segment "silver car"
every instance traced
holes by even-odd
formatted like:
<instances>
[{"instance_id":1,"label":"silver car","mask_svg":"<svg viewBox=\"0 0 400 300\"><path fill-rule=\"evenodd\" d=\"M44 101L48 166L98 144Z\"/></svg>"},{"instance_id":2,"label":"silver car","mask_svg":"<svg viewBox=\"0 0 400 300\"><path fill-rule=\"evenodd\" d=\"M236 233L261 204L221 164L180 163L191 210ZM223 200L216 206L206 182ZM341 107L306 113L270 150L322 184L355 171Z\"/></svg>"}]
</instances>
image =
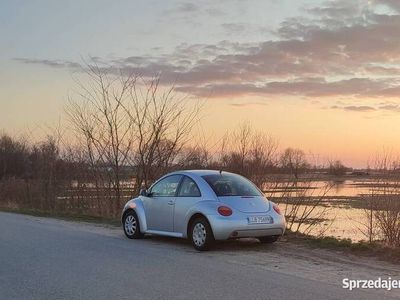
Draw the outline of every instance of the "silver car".
<instances>
[{"instance_id":1,"label":"silver car","mask_svg":"<svg viewBox=\"0 0 400 300\"><path fill-rule=\"evenodd\" d=\"M122 212L122 222L124 231L127 237L134 239L141 238L145 234L153 234L190 239L196 250L208 250L215 240L223 240L247 237L257 237L261 242L270 243L275 242L285 231L285 220L278 206L265 198L262 192L250 181L239 175L223 171L205 170L188 170L170 173L157 180L148 190L142 190L138 197L127 202Z\"/></svg>"}]
</instances>

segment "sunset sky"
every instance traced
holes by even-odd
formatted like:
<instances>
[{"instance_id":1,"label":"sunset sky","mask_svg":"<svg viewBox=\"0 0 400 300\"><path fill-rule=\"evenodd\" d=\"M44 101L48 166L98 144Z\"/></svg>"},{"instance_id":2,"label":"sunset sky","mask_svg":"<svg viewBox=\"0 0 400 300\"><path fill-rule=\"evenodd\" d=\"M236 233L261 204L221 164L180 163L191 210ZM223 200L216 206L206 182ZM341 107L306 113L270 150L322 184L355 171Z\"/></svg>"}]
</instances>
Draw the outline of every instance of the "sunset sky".
<instances>
[{"instance_id":1,"label":"sunset sky","mask_svg":"<svg viewBox=\"0 0 400 300\"><path fill-rule=\"evenodd\" d=\"M268 133L277 138L282 147L293 146L327 159L342 159L348 166L363 167L378 152L384 149L400 153L400 41L400 0L374 0L305 1L301 0L173 1L107 1L101 0L49 1L0 1L0 129L15 134L56 122L63 117L63 108L69 93L74 87L73 76L79 76L80 63L91 56L96 61L149 77L160 74L163 85L175 84L178 91L205 100L202 122L204 134L214 140L243 121L248 121L257 129Z\"/></svg>"}]
</instances>

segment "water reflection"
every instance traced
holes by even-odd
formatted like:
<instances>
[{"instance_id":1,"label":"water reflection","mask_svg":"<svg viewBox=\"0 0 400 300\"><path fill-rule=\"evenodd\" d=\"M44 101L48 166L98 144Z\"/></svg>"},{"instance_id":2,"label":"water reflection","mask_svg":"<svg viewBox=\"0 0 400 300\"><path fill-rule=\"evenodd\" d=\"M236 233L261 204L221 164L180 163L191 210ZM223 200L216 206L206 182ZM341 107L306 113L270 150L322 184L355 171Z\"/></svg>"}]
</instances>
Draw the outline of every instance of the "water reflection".
<instances>
[{"instance_id":1,"label":"water reflection","mask_svg":"<svg viewBox=\"0 0 400 300\"><path fill-rule=\"evenodd\" d=\"M278 197L290 195L294 197L296 193L304 192L306 190L315 195L319 195L323 193L328 197L335 197L339 198L348 197L358 197L369 194L371 192L371 188L376 188L379 181L375 180L331 180L327 181L301 181L294 183L277 183L271 182L266 184L265 195L272 197ZM397 182L384 182L387 184L400 184ZM328 191L325 190L329 187Z\"/></svg>"}]
</instances>

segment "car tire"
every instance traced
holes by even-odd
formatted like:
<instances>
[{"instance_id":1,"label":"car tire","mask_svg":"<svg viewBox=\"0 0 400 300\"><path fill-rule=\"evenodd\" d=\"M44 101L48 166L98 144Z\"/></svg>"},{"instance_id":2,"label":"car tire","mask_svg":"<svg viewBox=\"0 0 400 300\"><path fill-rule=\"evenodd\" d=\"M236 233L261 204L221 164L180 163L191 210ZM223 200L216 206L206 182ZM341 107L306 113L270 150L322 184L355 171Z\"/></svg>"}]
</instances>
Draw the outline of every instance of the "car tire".
<instances>
[{"instance_id":1,"label":"car tire","mask_svg":"<svg viewBox=\"0 0 400 300\"><path fill-rule=\"evenodd\" d=\"M276 242L279 238L279 236L263 236L265 237L260 237L258 238L261 243L265 243L270 244Z\"/></svg>"},{"instance_id":2,"label":"car tire","mask_svg":"<svg viewBox=\"0 0 400 300\"><path fill-rule=\"evenodd\" d=\"M208 221L203 217L199 218L197 218L191 223L190 232L190 239L195 249L199 251L205 251L210 250L213 245L215 241L211 226L210 225Z\"/></svg>"},{"instance_id":3,"label":"car tire","mask_svg":"<svg viewBox=\"0 0 400 300\"><path fill-rule=\"evenodd\" d=\"M143 237L143 235L140 230L140 226L139 219L135 211L131 210L125 214L123 220L123 226L124 232L127 237L131 239L139 239Z\"/></svg>"}]
</instances>

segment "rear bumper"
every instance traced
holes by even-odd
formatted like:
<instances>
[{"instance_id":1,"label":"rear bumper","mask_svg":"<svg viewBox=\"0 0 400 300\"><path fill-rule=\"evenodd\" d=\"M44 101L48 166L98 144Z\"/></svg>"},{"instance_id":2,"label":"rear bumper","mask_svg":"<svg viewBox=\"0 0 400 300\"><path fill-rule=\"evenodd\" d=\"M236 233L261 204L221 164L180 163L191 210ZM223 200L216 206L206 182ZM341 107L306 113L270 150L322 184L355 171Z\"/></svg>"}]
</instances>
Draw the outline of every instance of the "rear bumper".
<instances>
[{"instance_id":1,"label":"rear bumper","mask_svg":"<svg viewBox=\"0 0 400 300\"><path fill-rule=\"evenodd\" d=\"M211 227L213 231L214 237L217 240L226 240L231 238L254 237L270 236L283 235L286 227L284 217L272 211L267 213L251 214L252 216L257 215L270 215L273 219L273 224L248 224L248 220L249 214L240 213L236 212L228 217L218 215L208 216Z\"/></svg>"}]
</instances>

